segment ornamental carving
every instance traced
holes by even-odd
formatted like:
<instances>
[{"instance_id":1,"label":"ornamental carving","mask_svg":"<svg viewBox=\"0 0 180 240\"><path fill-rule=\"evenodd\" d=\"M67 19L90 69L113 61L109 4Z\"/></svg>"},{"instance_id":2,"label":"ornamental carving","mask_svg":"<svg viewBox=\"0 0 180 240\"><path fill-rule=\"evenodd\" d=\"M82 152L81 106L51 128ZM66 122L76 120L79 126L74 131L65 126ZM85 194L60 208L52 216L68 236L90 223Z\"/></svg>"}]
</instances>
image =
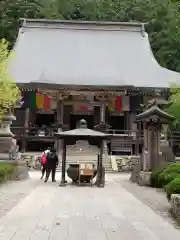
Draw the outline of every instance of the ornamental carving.
<instances>
[{"instance_id":1,"label":"ornamental carving","mask_svg":"<svg viewBox=\"0 0 180 240\"><path fill-rule=\"evenodd\" d=\"M101 91L95 94L95 100L100 101L109 101L110 96L108 92Z\"/></svg>"},{"instance_id":2,"label":"ornamental carving","mask_svg":"<svg viewBox=\"0 0 180 240\"><path fill-rule=\"evenodd\" d=\"M67 99L70 95L69 91L65 90L61 91L58 91L57 94L57 98L58 100L62 100Z\"/></svg>"}]
</instances>

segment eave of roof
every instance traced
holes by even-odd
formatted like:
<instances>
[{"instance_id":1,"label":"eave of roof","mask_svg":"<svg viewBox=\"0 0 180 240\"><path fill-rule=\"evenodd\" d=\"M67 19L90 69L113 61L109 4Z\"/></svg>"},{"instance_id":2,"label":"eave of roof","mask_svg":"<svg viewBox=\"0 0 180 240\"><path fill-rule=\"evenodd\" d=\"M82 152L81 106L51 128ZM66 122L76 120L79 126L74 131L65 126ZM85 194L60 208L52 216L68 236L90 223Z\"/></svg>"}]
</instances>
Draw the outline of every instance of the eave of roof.
<instances>
[{"instance_id":1,"label":"eave of roof","mask_svg":"<svg viewBox=\"0 0 180 240\"><path fill-rule=\"evenodd\" d=\"M18 84L45 84L53 86L79 86L99 88L116 88L124 86L131 87L140 87L167 88L170 82L180 82L180 74L163 68L158 64L153 55L149 43L148 36L144 29L144 23L131 22L127 23L111 22L72 21L60 20L55 20L23 19L21 28L14 49L16 55L11 65L10 72L12 76Z\"/></svg>"},{"instance_id":2,"label":"eave of roof","mask_svg":"<svg viewBox=\"0 0 180 240\"><path fill-rule=\"evenodd\" d=\"M136 116L136 120L139 121L143 120L151 116L151 115L155 115L166 119L170 121L174 120L175 118L175 117L169 114L161 109L156 105L154 105L145 111Z\"/></svg>"},{"instance_id":3,"label":"eave of roof","mask_svg":"<svg viewBox=\"0 0 180 240\"><path fill-rule=\"evenodd\" d=\"M72 137L70 138L74 137L81 138L81 137L87 139L91 138L95 138L108 139L112 137L112 135L110 134L106 134L101 132L86 128L78 128L71 130L58 133L55 134L56 137L57 135L57 137L62 139L63 138Z\"/></svg>"}]
</instances>

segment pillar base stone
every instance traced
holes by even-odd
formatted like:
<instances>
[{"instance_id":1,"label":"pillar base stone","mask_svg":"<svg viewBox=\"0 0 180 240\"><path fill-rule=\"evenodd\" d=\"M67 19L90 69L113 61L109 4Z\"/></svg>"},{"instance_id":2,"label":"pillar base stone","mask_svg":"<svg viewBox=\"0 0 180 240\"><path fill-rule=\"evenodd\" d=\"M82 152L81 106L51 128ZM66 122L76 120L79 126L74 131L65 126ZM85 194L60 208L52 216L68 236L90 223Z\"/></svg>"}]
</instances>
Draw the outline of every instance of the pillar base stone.
<instances>
[{"instance_id":1,"label":"pillar base stone","mask_svg":"<svg viewBox=\"0 0 180 240\"><path fill-rule=\"evenodd\" d=\"M12 164L15 168L13 173L11 177L11 180L15 181L19 181L28 179L29 178L29 174L27 165L23 162L19 160L9 161L11 160L3 160L5 161L0 161L1 163L5 163Z\"/></svg>"},{"instance_id":2,"label":"pillar base stone","mask_svg":"<svg viewBox=\"0 0 180 240\"><path fill-rule=\"evenodd\" d=\"M16 167L15 166L15 171L13 175L13 180L18 181L25 180L29 178L29 174L27 165L26 164L19 161L17 161L14 163Z\"/></svg>"},{"instance_id":3,"label":"pillar base stone","mask_svg":"<svg viewBox=\"0 0 180 240\"><path fill-rule=\"evenodd\" d=\"M150 186L151 184L151 176L152 172L148 171L150 172L141 171L139 174L138 180L138 184L141 186Z\"/></svg>"},{"instance_id":4,"label":"pillar base stone","mask_svg":"<svg viewBox=\"0 0 180 240\"><path fill-rule=\"evenodd\" d=\"M172 210L175 215L179 220L180 218L180 194L172 194L171 198L171 202Z\"/></svg>"}]
</instances>

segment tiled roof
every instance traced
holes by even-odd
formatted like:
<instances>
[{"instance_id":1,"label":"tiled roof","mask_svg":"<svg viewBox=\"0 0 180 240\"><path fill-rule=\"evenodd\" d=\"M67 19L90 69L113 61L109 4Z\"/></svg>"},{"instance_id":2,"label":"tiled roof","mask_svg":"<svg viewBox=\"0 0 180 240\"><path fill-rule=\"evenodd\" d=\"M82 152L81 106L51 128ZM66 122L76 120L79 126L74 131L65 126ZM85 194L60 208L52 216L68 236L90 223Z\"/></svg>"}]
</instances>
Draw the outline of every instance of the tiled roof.
<instances>
[{"instance_id":1,"label":"tiled roof","mask_svg":"<svg viewBox=\"0 0 180 240\"><path fill-rule=\"evenodd\" d=\"M148 35L144 30L144 24L138 23L124 23L102 22L84 22L40 20L25 19L21 28L14 48L15 54L10 69L10 73L17 83L28 83L32 82L68 85L101 86L124 86L149 87L168 87L170 82L180 82L180 74L161 67L157 62L153 56L149 42Z\"/></svg>"}]
</instances>

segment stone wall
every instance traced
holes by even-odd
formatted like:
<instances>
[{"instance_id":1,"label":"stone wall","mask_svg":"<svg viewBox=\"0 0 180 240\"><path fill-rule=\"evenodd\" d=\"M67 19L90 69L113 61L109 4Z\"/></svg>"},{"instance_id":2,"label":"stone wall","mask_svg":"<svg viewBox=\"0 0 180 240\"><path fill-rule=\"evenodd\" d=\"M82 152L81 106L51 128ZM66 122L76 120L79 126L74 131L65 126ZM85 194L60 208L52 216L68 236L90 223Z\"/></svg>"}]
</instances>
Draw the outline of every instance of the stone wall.
<instances>
[{"instance_id":1,"label":"stone wall","mask_svg":"<svg viewBox=\"0 0 180 240\"><path fill-rule=\"evenodd\" d=\"M41 166L39 158L40 158L40 154L35 154L23 153L21 156L21 161L26 164L26 166L30 169L41 169Z\"/></svg>"},{"instance_id":2,"label":"stone wall","mask_svg":"<svg viewBox=\"0 0 180 240\"><path fill-rule=\"evenodd\" d=\"M172 210L176 217L179 218L180 218L180 194L173 194L171 197L171 202Z\"/></svg>"},{"instance_id":3,"label":"stone wall","mask_svg":"<svg viewBox=\"0 0 180 240\"><path fill-rule=\"evenodd\" d=\"M128 172L132 171L135 164L138 158L139 161L140 157L138 156L116 156L116 160L118 168L118 172Z\"/></svg>"}]
</instances>

